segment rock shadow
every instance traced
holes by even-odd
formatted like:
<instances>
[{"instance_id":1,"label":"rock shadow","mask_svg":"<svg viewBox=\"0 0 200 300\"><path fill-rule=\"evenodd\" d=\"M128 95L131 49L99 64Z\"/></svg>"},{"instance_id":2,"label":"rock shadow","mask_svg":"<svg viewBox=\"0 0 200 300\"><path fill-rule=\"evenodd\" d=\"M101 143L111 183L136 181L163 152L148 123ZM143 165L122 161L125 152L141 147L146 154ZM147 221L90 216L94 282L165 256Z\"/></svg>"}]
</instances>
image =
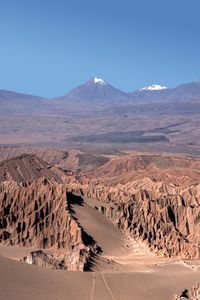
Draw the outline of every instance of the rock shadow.
<instances>
[{"instance_id":1,"label":"rock shadow","mask_svg":"<svg viewBox=\"0 0 200 300\"><path fill-rule=\"evenodd\" d=\"M90 235L86 232L79 222L77 217L76 214L75 210L73 206L77 205L83 207L84 205L84 201L82 197L78 195L76 195L71 192L67 192L66 196L67 198L67 205L68 209L74 220L76 220L76 221L81 229L82 237L83 242L85 246L90 247L92 247L93 251L91 249L90 257L86 265L85 263L84 270L86 272L92 272L93 267L97 266L96 265L96 261L98 260L98 256L103 252L100 246L98 246L96 240Z\"/></svg>"}]
</instances>

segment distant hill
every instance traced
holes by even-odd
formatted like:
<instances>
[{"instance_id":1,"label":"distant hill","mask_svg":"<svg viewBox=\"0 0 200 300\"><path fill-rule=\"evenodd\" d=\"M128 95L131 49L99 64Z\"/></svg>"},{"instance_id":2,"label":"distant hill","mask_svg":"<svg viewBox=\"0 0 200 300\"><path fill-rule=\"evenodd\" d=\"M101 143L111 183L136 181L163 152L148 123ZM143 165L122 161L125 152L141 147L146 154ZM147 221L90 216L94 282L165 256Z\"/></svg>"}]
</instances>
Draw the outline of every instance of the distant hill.
<instances>
[{"instance_id":1,"label":"distant hill","mask_svg":"<svg viewBox=\"0 0 200 300\"><path fill-rule=\"evenodd\" d=\"M16 92L12 91L4 90L0 90L0 101L11 101L13 102L19 100L24 102L31 101L41 101L42 97L26 94Z\"/></svg>"},{"instance_id":2,"label":"distant hill","mask_svg":"<svg viewBox=\"0 0 200 300\"><path fill-rule=\"evenodd\" d=\"M26 154L22 154L22 155L6 160L2 161L0 164L0 182L3 181L7 181L11 180L15 181L19 183L29 181L27 182L31 182L35 179L41 177L49 178L53 178L58 181L60 181L60 176L55 172L51 169L51 165L48 164L42 160L37 157L33 155Z\"/></svg>"},{"instance_id":3,"label":"distant hill","mask_svg":"<svg viewBox=\"0 0 200 300\"><path fill-rule=\"evenodd\" d=\"M10 91L4 90L0 90L0 103L1 109L0 113L21 113L32 112L43 108L43 99L42 97L36 96Z\"/></svg>"}]
</instances>

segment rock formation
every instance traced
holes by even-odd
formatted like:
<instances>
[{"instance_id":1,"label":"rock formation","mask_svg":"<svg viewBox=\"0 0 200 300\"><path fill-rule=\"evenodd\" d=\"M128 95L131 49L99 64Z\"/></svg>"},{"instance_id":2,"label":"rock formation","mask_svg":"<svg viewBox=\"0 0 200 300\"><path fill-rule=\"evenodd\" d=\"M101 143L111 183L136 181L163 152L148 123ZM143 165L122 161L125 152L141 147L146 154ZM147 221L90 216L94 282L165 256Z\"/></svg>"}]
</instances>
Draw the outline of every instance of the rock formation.
<instances>
[{"instance_id":1,"label":"rock formation","mask_svg":"<svg viewBox=\"0 0 200 300\"><path fill-rule=\"evenodd\" d=\"M104 213L107 217L111 219L114 224L123 231L125 235L132 237L136 239L140 239L149 245L152 250L159 254L165 255L169 257L173 256L187 259L200 257L200 209L199 207L200 185L192 185L186 188L172 184L166 184L162 182L156 182L148 178L141 180L137 180L124 184L117 184L113 186L101 182L101 178L97 180L84 177L71 176L71 182L69 178L67 188L74 192L89 198L99 200L96 205L100 212Z\"/></svg>"},{"instance_id":2,"label":"rock formation","mask_svg":"<svg viewBox=\"0 0 200 300\"><path fill-rule=\"evenodd\" d=\"M180 296L175 296L173 300L199 300L200 298L200 285L199 283L195 285L195 286L188 290L186 289L182 292Z\"/></svg>"},{"instance_id":3,"label":"rock formation","mask_svg":"<svg viewBox=\"0 0 200 300\"><path fill-rule=\"evenodd\" d=\"M83 238L84 234L83 230L78 224L70 212L67 194L65 188L62 184L58 184L55 180L49 180L45 178L40 178L35 180L30 184L24 183L22 187L15 183L2 183L0 187L0 243L8 245L17 245L23 247L32 247L44 249L53 249L53 255L51 259L54 263L57 259L56 265L59 260L62 268L73 270L83 270L87 268L87 264L91 254L95 249L95 245L85 245ZM50 265L50 258L44 263ZM40 256L40 262L45 258ZM54 267L55 263L51 265Z\"/></svg>"},{"instance_id":4,"label":"rock formation","mask_svg":"<svg viewBox=\"0 0 200 300\"><path fill-rule=\"evenodd\" d=\"M54 167L31 155L22 155L14 159L6 160L0 164L0 177L2 182L0 186L0 242L7 245L29 246L41 249L53 249L52 255L39 252L33 253L27 259L41 265L77 270L86 270L92 256L97 254L99 250L95 242L87 234L81 226L73 213L72 203L80 200L76 195L96 200L96 208L110 219L126 236L141 240L149 246L151 250L160 255L164 255L168 257L180 257L186 259L200 258L200 197L199 172L195 169L199 163L198 159L182 161L178 158L151 158L141 157L128 160L124 158L115 159L113 167L109 162L86 175L69 172L65 173ZM175 166L171 171L164 166L168 163ZM172 173L177 170L176 184L174 183ZM190 180L184 175L188 166ZM150 176L150 164L151 166L155 176ZM164 181L160 181L161 177L161 173ZM181 178L185 179L181 185Z\"/></svg>"},{"instance_id":5,"label":"rock formation","mask_svg":"<svg viewBox=\"0 0 200 300\"><path fill-rule=\"evenodd\" d=\"M200 231L199 204L193 206L189 203L184 203L184 198L180 196L176 196L157 198L152 198L149 192L145 191L132 195L132 199L131 199L126 203L115 205L106 208L102 206L98 209L115 223L117 227L121 229L125 234L136 239L141 239L147 243L152 250L159 254L163 254L170 257L173 256L191 259L200 257Z\"/></svg>"}]
</instances>

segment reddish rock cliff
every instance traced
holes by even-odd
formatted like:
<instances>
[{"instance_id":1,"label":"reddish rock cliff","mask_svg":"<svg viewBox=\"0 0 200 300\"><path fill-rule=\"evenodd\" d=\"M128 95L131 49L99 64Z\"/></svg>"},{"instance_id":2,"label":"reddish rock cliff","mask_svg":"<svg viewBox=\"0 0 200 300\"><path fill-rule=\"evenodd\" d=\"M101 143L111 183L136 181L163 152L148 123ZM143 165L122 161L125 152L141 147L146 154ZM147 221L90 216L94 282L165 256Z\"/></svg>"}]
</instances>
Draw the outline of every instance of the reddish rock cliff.
<instances>
[{"instance_id":1,"label":"reddish rock cliff","mask_svg":"<svg viewBox=\"0 0 200 300\"><path fill-rule=\"evenodd\" d=\"M7 245L16 245L28 247L34 247L44 249L52 248L54 253L52 259L56 259L62 262L62 267L73 270L83 270L87 267L87 263L93 250L95 251L94 245L85 245L83 239L83 230L73 217L69 210L69 205L65 187L61 184L59 184L53 180L48 180L44 178L34 180L30 185L24 184L20 187L15 183L2 183L0 187L0 242Z\"/></svg>"}]
</instances>

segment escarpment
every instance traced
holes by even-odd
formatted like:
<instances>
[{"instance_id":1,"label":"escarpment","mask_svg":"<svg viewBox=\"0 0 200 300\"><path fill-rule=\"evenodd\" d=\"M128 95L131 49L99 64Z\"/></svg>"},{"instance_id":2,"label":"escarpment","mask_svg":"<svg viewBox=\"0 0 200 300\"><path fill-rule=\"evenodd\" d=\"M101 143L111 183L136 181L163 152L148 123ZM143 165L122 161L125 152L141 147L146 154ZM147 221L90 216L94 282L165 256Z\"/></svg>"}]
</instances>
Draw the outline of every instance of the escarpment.
<instances>
[{"instance_id":1,"label":"escarpment","mask_svg":"<svg viewBox=\"0 0 200 300\"><path fill-rule=\"evenodd\" d=\"M175 195L171 197L153 199L147 192L141 192L132 196L132 199L125 203L117 205L115 204L111 207L101 207L100 211L105 214L109 218L127 235L137 239L141 239L147 243L152 250L159 254L163 254L170 257L173 256L190 259L199 258L200 256L200 212L199 205L191 206L188 202L181 206L179 203L179 196Z\"/></svg>"},{"instance_id":2,"label":"escarpment","mask_svg":"<svg viewBox=\"0 0 200 300\"><path fill-rule=\"evenodd\" d=\"M62 184L58 184L55 180L49 180L45 178L40 178L35 180L30 184L24 184L24 186L20 186L14 183L10 185L7 183L2 183L0 187L0 243L7 245L16 245L24 247L32 247L42 249L52 249L52 255L48 259L40 254L40 261L44 258L46 259L46 265L50 265L54 268L59 268L74 270L82 270L86 269L91 254L96 251L95 245L84 244L84 234L83 230L79 225L70 212L66 189Z\"/></svg>"},{"instance_id":3,"label":"escarpment","mask_svg":"<svg viewBox=\"0 0 200 300\"><path fill-rule=\"evenodd\" d=\"M93 180L90 181L83 178L79 181L74 179L68 186L71 190L84 196L84 197L99 200L95 204L99 211L107 216L117 227L121 229L126 236L141 240L148 244L151 249L158 254L164 255L169 257L173 256L188 259L200 258L200 204L199 200L200 190L200 185L195 185L185 189L174 185L167 185L160 182L155 182L149 179L146 179L125 184L119 184L113 187L105 185L99 182L95 185Z\"/></svg>"}]
</instances>

